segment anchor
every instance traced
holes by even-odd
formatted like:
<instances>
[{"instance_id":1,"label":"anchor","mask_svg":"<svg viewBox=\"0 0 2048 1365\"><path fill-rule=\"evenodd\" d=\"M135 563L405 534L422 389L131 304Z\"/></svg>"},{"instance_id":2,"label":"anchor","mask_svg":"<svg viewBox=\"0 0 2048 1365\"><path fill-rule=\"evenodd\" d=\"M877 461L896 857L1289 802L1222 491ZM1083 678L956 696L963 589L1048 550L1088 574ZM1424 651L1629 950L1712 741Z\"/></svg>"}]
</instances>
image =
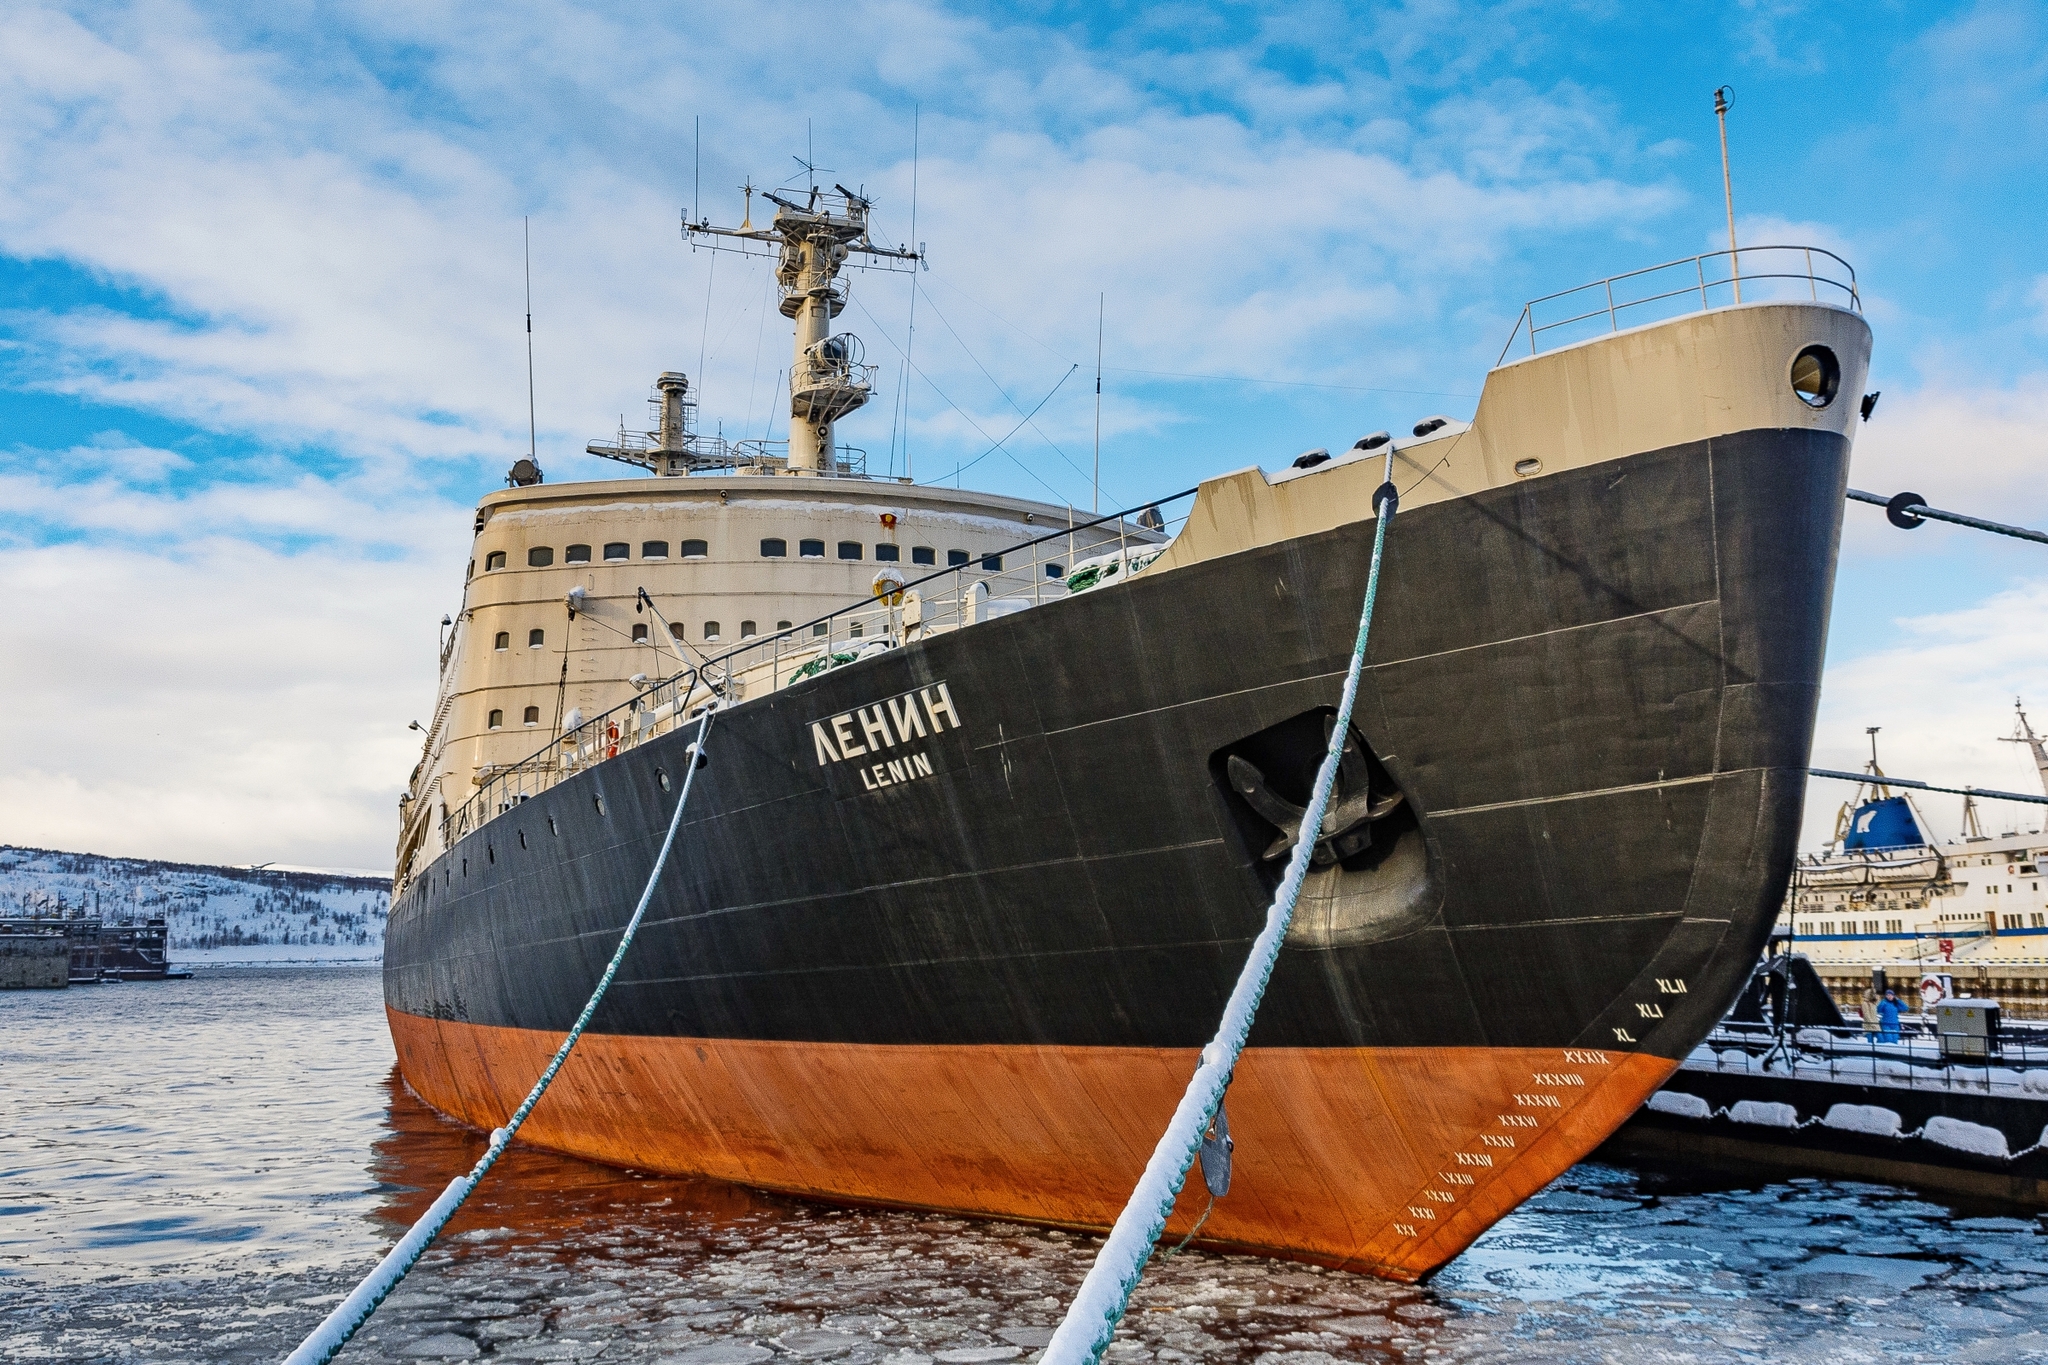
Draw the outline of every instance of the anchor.
<instances>
[{"instance_id":1,"label":"anchor","mask_svg":"<svg viewBox=\"0 0 2048 1365\"><path fill-rule=\"evenodd\" d=\"M1355 731L1349 731L1341 754L1336 784L1311 857L1312 866L1321 867L1356 856L1372 846L1372 825L1393 813L1405 799L1399 789L1375 801L1371 784L1371 765ZM1305 809L1274 792L1258 766L1234 753L1225 764L1230 784L1261 817L1281 831L1260 856L1266 862L1285 856L1298 839ZM1335 716L1325 720L1324 730L1326 743L1334 730Z\"/></svg>"}]
</instances>

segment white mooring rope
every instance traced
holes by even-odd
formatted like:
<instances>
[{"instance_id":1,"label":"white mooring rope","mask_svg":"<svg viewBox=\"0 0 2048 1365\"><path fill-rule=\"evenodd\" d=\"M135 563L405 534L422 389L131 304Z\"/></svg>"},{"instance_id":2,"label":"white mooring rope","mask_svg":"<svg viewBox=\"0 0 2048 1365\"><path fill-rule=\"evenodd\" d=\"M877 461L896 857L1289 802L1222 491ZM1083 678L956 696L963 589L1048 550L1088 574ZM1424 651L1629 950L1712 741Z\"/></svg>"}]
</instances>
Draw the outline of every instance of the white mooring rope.
<instances>
[{"instance_id":1,"label":"white mooring rope","mask_svg":"<svg viewBox=\"0 0 2048 1365\"><path fill-rule=\"evenodd\" d=\"M505 1126L495 1130L483 1155L467 1174L455 1178L358 1287L286 1358L285 1365L323 1365L337 1354L422 1255L429 1244L499 1158L558 1073L609 988L635 936L671 851L714 712L706 712L699 722L696 740L685 750L685 775L674 815L648 881L618 945L595 990L544 1072Z\"/></svg>"},{"instance_id":2,"label":"white mooring rope","mask_svg":"<svg viewBox=\"0 0 2048 1365\"><path fill-rule=\"evenodd\" d=\"M1287 869L1228 1001L1214 1039L1202 1049L1198 1067L1132 1193L1046 1349L1040 1365L1094 1365L1108 1348L1181 1190L1189 1167L1218 1109L1286 935L1318 838L1349 729L1370 633L1388 524L1396 511L1398 495L1391 482L1392 444L1386 457L1387 481L1373 497L1379 508L1368 581L1358 630L1334 727Z\"/></svg>"}]
</instances>

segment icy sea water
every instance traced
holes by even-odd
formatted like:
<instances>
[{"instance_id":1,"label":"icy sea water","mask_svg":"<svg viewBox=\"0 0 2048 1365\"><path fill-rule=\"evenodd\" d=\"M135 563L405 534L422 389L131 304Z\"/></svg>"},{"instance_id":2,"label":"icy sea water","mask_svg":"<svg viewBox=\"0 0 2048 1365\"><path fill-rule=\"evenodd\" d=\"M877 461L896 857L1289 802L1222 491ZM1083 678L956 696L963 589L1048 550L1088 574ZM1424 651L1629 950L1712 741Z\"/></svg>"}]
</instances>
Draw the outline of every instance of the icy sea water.
<instances>
[{"instance_id":1,"label":"icy sea water","mask_svg":"<svg viewBox=\"0 0 2048 1365\"><path fill-rule=\"evenodd\" d=\"M375 971L347 969L217 971L189 981L0 995L0 1361L261 1361L281 1358L481 1145L479 1137L438 1120L395 1081ZM1265 1365L1402 1362L1974 1362L2048 1360L2048 1236L2035 1220L1972 1216L1886 1187L1823 1182L1722 1189L1587 1164L1498 1226L1425 1288L1193 1250L1152 1267L1110 1360ZM710 1182L646 1178L516 1148L342 1360L669 1361L682 1365L985 1365L1034 1357L1087 1264L1092 1240L1005 1224L813 1206Z\"/></svg>"}]
</instances>

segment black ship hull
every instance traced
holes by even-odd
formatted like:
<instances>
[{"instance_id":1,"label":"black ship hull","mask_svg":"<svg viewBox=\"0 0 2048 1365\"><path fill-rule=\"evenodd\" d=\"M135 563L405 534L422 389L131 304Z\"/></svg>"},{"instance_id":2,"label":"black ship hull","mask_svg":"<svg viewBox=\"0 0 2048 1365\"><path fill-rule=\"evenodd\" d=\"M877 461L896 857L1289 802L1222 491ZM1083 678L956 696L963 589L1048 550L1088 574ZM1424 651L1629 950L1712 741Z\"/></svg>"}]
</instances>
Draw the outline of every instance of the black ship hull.
<instances>
[{"instance_id":1,"label":"black ship hull","mask_svg":"<svg viewBox=\"0 0 2048 1365\"><path fill-rule=\"evenodd\" d=\"M1253 762L1281 794L1305 789L1354 637L1374 523L1366 507L1338 530L1228 555L908 645L735 707L716 718L672 862L621 975L527 1135L544 1145L625 1165L705 1174L822 1196L1103 1227L1113 1218L1218 1017L1272 893L1274 829L1229 781L1231 755ZM1714 1024L1761 950L1792 862L1819 683L1849 447L1832 432L1754 430L1568 471L1401 512L1394 524L1355 731L1406 804L1363 851L1313 877L1229 1097L1241 1174L1204 1229L1213 1242L1416 1278L1614 1131ZM395 900L385 951L386 1000L405 1075L430 1104L482 1127L502 1121L577 1014L641 891L679 790L687 731L623 753L496 818L443 854ZM1201 1212L1190 1195L1169 1230Z\"/></svg>"}]
</instances>

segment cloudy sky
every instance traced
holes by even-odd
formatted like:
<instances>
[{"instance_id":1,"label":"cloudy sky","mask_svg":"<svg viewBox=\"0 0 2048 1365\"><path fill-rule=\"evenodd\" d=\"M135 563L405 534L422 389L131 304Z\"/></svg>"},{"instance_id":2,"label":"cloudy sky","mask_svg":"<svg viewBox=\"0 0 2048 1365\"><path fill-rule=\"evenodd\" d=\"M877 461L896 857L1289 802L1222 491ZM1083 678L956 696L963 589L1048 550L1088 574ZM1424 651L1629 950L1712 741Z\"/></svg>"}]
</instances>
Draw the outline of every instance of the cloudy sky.
<instances>
[{"instance_id":1,"label":"cloudy sky","mask_svg":"<svg viewBox=\"0 0 2048 1365\"><path fill-rule=\"evenodd\" d=\"M884 373L881 398L841 430L879 469L943 478L1044 401L1034 422L967 476L982 487L1089 505L1097 307L1106 353L1102 494L1105 508L1438 412L1465 417L1525 298L1726 243L1711 90L1728 82L1740 237L1823 244L1855 264L1877 338L1878 415L1861 433L1853 482L2007 520L2048 526L2048 171L2048 19L2036 4L1619 4L942 5L919 0L803 6L48 3L16 0L0 21L0 589L8 602L0 841L171 858L389 868L398 789L417 752L404 724L431 709L436 622L457 604L471 507L528 443L521 220L531 219L537 439L550 480L623 473L578 452L642 408L652 376L671 367L701 376L705 428L769 432L788 341L762 264L688 251L676 228L685 209L735 222L742 185L792 182L802 156L877 198L877 236L930 244L912 339L907 277L858 277L848 317ZM1855 767L1872 724L1895 773L2028 790L2034 776L2004 735L2016 693L2048 709L2048 551L1949 528L1893 531L1876 508L1850 507L1816 762ZM1824 836L1841 788L1815 783L1808 839ZM1953 832L1956 799L1922 803L1939 833Z\"/></svg>"}]
</instances>

